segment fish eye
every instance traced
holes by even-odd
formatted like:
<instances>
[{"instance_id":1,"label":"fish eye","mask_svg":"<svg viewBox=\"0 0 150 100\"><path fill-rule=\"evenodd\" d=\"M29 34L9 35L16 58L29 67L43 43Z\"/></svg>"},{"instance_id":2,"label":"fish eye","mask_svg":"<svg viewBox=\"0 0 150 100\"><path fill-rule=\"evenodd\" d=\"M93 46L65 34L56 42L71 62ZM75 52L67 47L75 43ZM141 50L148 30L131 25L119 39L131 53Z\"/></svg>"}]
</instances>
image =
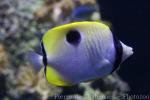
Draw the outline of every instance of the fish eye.
<instances>
[{"instance_id":1,"label":"fish eye","mask_svg":"<svg viewBox=\"0 0 150 100\"><path fill-rule=\"evenodd\" d=\"M73 45L75 45L79 44L81 40L81 36L79 31L75 30L72 30L68 31L68 32L66 36L66 38L67 42Z\"/></svg>"}]
</instances>

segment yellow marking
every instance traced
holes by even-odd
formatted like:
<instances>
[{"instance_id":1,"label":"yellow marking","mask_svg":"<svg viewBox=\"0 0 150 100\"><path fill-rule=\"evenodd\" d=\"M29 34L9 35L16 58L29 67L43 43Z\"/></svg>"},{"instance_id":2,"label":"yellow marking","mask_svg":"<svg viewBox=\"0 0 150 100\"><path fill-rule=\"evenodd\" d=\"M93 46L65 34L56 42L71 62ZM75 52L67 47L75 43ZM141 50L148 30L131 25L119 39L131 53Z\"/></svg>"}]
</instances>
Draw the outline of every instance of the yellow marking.
<instances>
[{"instance_id":1,"label":"yellow marking","mask_svg":"<svg viewBox=\"0 0 150 100\"><path fill-rule=\"evenodd\" d=\"M51 29L47 32L44 35L42 39L46 53L48 56L52 57L54 57L52 56L57 54L57 56L60 52L60 47L61 49L61 53L64 50L66 50L64 40L67 33L67 31L69 31L71 29L77 29L83 32L85 33L83 34L92 34L92 32L89 33L85 31L91 27L98 27L95 29L104 30L110 28L106 25L102 23L98 22L95 21L95 22L86 21L82 22L75 22L59 26Z\"/></svg>"},{"instance_id":2,"label":"yellow marking","mask_svg":"<svg viewBox=\"0 0 150 100\"><path fill-rule=\"evenodd\" d=\"M59 72L57 72L51 67L47 65L46 68L46 78L49 83L57 86L68 86L72 85L66 82L66 81L62 79L60 75L57 73Z\"/></svg>"},{"instance_id":3,"label":"yellow marking","mask_svg":"<svg viewBox=\"0 0 150 100\"><path fill-rule=\"evenodd\" d=\"M96 25L100 26L100 28L104 29L108 29L108 26L102 23L103 22L99 22L93 21L95 22L91 21L85 21L81 22L75 22L63 25L53 28L50 30L55 30L68 29L73 28L80 27L84 26L86 27L90 25ZM86 25L87 26L85 26L85 25Z\"/></svg>"}]
</instances>

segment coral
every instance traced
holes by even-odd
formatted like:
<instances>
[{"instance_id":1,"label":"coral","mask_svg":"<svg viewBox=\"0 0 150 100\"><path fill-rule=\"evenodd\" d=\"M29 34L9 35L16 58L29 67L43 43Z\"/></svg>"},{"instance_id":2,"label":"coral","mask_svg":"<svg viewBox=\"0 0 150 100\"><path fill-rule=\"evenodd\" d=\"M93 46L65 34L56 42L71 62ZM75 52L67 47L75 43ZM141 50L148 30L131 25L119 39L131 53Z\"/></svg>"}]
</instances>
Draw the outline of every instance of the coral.
<instances>
[{"instance_id":1,"label":"coral","mask_svg":"<svg viewBox=\"0 0 150 100\"><path fill-rule=\"evenodd\" d=\"M61 14L62 16L64 15L69 15L67 14L71 13L71 9L73 9L75 5L72 0L63 0L59 1L55 0L54 1L48 0L46 0L42 7L38 9L35 13L35 18L39 21L47 21L56 22L54 23L61 21L62 21ZM63 15L62 14L63 12Z\"/></svg>"},{"instance_id":2,"label":"coral","mask_svg":"<svg viewBox=\"0 0 150 100\"><path fill-rule=\"evenodd\" d=\"M89 4L96 4L96 1L94 0L78 0L82 5Z\"/></svg>"},{"instance_id":3,"label":"coral","mask_svg":"<svg viewBox=\"0 0 150 100\"><path fill-rule=\"evenodd\" d=\"M2 72L6 66L5 66L8 62L8 58L7 53L6 53L3 45L1 43L0 45L0 73L2 73Z\"/></svg>"},{"instance_id":4,"label":"coral","mask_svg":"<svg viewBox=\"0 0 150 100\"><path fill-rule=\"evenodd\" d=\"M15 89L17 93L17 94L21 95L25 94L23 93L26 92L32 94L36 93L40 95L40 97L42 100L46 100L49 96L52 96L60 93L61 91L61 89L54 86L49 85L45 79L44 72L44 71L42 68L37 74L31 65L27 64L26 66L21 66L16 76L16 80L15 84L14 84L16 88ZM14 95L13 93L12 95Z\"/></svg>"},{"instance_id":5,"label":"coral","mask_svg":"<svg viewBox=\"0 0 150 100\"><path fill-rule=\"evenodd\" d=\"M35 15L35 18L40 22L50 21L57 25L58 23L58 25L65 22L66 19L70 20L71 23L71 17L70 17L73 10L74 8L75 10L78 6L85 5L90 5L94 7L95 5L96 7L96 3L95 0L59 0L61 1L57 0L59 1L55 0L53 1L49 0L46 0L42 7L37 10L34 15ZM99 17L99 16L94 13L92 14L94 15L89 15L87 16L91 16L91 20L96 20L101 17ZM98 8L97 6L97 10L98 12Z\"/></svg>"},{"instance_id":6,"label":"coral","mask_svg":"<svg viewBox=\"0 0 150 100\"><path fill-rule=\"evenodd\" d=\"M93 88L96 90L100 90L104 95L105 93L105 98L109 98L113 100L118 100L122 99L120 100L125 100L123 93L124 95L128 90L129 92L129 88L127 84L121 80L119 76L115 73L111 74L113 75L108 75L107 77L100 79L92 83L91 86Z\"/></svg>"}]
</instances>

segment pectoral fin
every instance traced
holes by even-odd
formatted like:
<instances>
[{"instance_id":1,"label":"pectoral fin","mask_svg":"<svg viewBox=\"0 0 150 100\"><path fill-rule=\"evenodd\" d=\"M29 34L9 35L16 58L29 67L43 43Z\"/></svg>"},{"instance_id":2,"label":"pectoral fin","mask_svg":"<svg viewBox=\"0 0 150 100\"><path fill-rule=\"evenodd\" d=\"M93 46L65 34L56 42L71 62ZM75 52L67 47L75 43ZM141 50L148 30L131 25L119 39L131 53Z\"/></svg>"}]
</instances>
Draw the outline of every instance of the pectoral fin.
<instances>
[{"instance_id":1,"label":"pectoral fin","mask_svg":"<svg viewBox=\"0 0 150 100\"><path fill-rule=\"evenodd\" d=\"M102 69L100 68L106 67L111 65L110 61L106 59L104 59L97 64L97 68Z\"/></svg>"},{"instance_id":2,"label":"pectoral fin","mask_svg":"<svg viewBox=\"0 0 150 100\"><path fill-rule=\"evenodd\" d=\"M112 69L112 65L109 60L105 59L101 61L97 67L100 73L101 78L102 77L108 74L112 71L113 67Z\"/></svg>"}]
</instances>

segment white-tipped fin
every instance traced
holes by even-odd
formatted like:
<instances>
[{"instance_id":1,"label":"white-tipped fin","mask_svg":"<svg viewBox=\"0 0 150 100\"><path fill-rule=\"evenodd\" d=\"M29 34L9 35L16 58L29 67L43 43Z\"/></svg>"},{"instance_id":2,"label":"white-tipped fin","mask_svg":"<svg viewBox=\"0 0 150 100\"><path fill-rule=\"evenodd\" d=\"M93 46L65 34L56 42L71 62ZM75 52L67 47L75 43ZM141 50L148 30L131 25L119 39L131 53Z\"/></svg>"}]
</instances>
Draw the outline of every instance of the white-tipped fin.
<instances>
[{"instance_id":1,"label":"white-tipped fin","mask_svg":"<svg viewBox=\"0 0 150 100\"><path fill-rule=\"evenodd\" d=\"M131 47L127 46L123 43L121 41L122 48L123 46L123 51L122 62L127 59L127 58L133 54L133 49Z\"/></svg>"}]
</instances>

